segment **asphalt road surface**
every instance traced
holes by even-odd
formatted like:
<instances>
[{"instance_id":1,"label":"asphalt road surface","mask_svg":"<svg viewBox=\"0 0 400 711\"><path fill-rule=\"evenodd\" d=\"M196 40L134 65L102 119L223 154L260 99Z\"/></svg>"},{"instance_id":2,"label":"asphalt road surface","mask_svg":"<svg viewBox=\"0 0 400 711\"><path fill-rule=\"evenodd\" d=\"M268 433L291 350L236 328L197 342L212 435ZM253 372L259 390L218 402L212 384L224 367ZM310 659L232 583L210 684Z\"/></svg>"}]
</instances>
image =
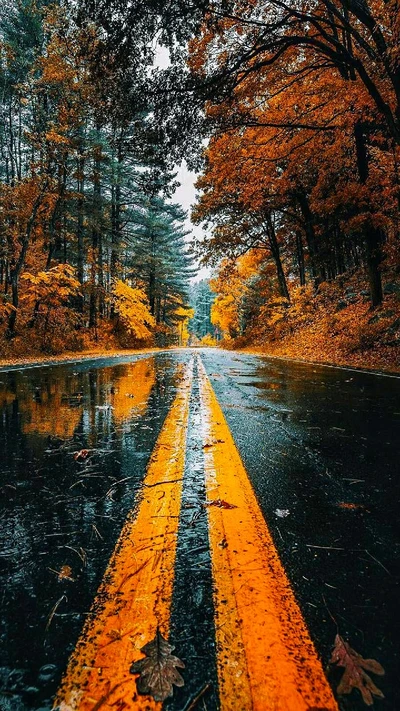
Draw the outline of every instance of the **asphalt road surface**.
<instances>
[{"instance_id":1,"label":"asphalt road surface","mask_svg":"<svg viewBox=\"0 0 400 711\"><path fill-rule=\"evenodd\" d=\"M329 663L337 634L366 659L376 659L385 670L385 676L367 672L386 698L375 698L374 709L400 710L399 671L399 458L400 378L296 363L213 349L181 349L132 357L0 371L0 482L2 497L0 543L2 628L1 633L0 711L67 709L128 711L132 709L280 710L335 709L358 711L366 707L358 688L347 694L336 694L344 669ZM184 681L163 704L138 693L138 674L130 674L130 663L143 657L139 648L152 639L158 628L175 648L174 652L186 665L180 672Z\"/></svg>"}]
</instances>

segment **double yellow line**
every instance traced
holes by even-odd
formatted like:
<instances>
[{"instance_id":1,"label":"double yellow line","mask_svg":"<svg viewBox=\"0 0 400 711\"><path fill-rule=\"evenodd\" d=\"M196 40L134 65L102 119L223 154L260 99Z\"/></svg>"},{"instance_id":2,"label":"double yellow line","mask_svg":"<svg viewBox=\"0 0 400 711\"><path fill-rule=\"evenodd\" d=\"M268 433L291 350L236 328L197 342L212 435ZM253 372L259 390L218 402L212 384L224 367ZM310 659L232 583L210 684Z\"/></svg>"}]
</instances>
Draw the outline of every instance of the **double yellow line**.
<instances>
[{"instance_id":1,"label":"double yellow line","mask_svg":"<svg viewBox=\"0 0 400 711\"><path fill-rule=\"evenodd\" d=\"M209 536L212 565L220 707L224 711L337 711L337 706L268 530L242 462L200 359L198 363L203 427L205 471ZM140 500L124 526L81 637L71 658L55 702L55 708L65 711L96 711L120 708L147 711L163 708L150 697L137 695L135 679L129 672L132 662L143 657L139 649L155 636L157 628L168 638L174 576L193 366L192 361L183 375L178 392L164 424L148 467ZM213 500L229 503L232 509L212 504Z\"/></svg>"}]
</instances>

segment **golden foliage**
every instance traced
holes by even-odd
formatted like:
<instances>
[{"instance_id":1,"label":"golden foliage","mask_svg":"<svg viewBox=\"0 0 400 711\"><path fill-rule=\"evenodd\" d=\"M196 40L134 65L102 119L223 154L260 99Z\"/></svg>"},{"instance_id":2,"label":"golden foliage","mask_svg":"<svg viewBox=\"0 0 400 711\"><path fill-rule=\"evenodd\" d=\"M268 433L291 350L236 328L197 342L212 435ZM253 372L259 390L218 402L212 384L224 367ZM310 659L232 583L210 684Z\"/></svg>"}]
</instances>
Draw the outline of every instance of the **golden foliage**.
<instances>
[{"instance_id":1,"label":"golden foliage","mask_svg":"<svg viewBox=\"0 0 400 711\"><path fill-rule=\"evenodd\" d=\"M145 340L151 337L152 331L155 327L156 323L153 315L151 314L147 297L145 293L142 289L132 287L120 280L116 280L113 291L113 300L115 312L118 316L119 325L138 340Z\"/></svg>"},{"instance_id":2,"label":"golden foliage","mask_svg":"<svg viewBox=\"0 0 400 711\"><path fill-rule=\"evenodd\" d=\"M60 307L68 302L70 298L79 294L80 284L75 275L77 270L66 264L60 264L46 271L41 271L36 275L26 272L22 275L21 279L25 281L27 286L24 292L23 299L27 305L39 304L51 309Z\"/></svg>"}]
</instances>

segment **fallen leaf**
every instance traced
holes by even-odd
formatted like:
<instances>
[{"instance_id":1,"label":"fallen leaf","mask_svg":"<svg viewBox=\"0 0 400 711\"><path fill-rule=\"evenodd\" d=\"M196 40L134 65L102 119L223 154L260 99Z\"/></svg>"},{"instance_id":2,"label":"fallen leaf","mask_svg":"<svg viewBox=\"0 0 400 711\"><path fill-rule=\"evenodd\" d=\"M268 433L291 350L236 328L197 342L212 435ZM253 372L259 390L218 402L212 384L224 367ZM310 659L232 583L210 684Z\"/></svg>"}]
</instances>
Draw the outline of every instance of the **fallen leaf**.
<instances>
[{"instance_id":1,"label":"fallen leaf","mask_svg":"<svg viewBox=\"0 0 400 711\"><path fill-rule=\"evenodd\" d=\"M335 644L330 662L344 668L345 670L337 689L337 694L350 694L353 688L359 689L365 704L370 706L374 703L373 696L380 698L384 698L384 694L374 683L365 670L381 676L385 673L383 668L375 659L365 659L354 650L350 646L340 635L336 635L335 640Z\"/></svg>"},{"instance_id":2,"label":"fallen leaf","mask_svg":"<svg viewBox=\"0 0 400 711\"><path fill-rule=\"evenodd\" d=\"M155 638L144 646L140 651L147 656L143 659L139 660L133 663L130 669L131 673L140 675L136 682L138 693L145 695L151 695L157 701L163 701L167 698L173 695L173 684L179 687L184 686L184 681L176 667L185 668L184 663L177 657L170 653L175 649L164 638L158 629Z\"/></svg>"},{"instance_id":3,"label":"fallen leaf","mask_svg":"<svg viewBox=\"0 0 400 711\"><path fill-rule=\"evenodd\" d=\"M205 507L211 506L215 506L220 508L229 509L237 508L237 506L233 504L229 503L224 500L220 499L214 499L216 500L206 501L204 504Z\"/></svg>"},{"instance_id":4,"label":"fallen leaf","mask_svg":"<svg viewBox=\"0 0 400 711\"><path fill-rule=\"evenodd\" d=\"M70 566L68 565L63 565L60 570L58 574L58 579L60 580L67 579L73 581L74 581L73 577L72 576L72 570Z\"/></svg>"},{"instance_id":5,"label":"fallen leaf","mask_svg":"<svg viewBox=\"0 0 400 711\"><path fill-rule=\"evenodd\" d=\"M72 568L68 565L63 565L59 571L52 568L49 568L49 570L57 575L59 581L65 580L69 580L70 581L75 582L75 580L72 576Z\"/></svg>"},{"instance_id":6,"label":"fallen leaf","mask_svg":"<svg viewBox=\"0 0 400 711\"><path fill-rule=\"evenodd\" d=\"M89 450L85 449L83 449L79 451L74 453L74 460L77 461L82 461L86 460L89 454Z\"/></svg>"}]
</instances>

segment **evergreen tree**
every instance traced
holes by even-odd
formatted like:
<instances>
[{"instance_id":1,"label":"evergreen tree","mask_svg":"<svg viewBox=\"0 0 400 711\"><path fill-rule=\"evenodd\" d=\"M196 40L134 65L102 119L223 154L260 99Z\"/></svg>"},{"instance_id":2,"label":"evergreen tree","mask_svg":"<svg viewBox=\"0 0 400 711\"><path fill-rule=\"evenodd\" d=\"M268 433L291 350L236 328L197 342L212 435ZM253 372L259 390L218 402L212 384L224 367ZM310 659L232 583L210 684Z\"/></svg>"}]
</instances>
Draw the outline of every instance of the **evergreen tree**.
<instances>
[{"instance_id":1,"label":"evergreen tree","mask_svg":"<svg viewBox=\"0 0 400 711\"><path fill-rule=\"evenodd\" d=\"M215 299L215 295L211 291L209 281L205 279L192 285L191 289L190 304L194 310L194 316L189 325L189 332L197 338L201 339L208 335L213 336L215 330L211 320L211 313L212 305Z\"/></svg>"}]
</instances>

